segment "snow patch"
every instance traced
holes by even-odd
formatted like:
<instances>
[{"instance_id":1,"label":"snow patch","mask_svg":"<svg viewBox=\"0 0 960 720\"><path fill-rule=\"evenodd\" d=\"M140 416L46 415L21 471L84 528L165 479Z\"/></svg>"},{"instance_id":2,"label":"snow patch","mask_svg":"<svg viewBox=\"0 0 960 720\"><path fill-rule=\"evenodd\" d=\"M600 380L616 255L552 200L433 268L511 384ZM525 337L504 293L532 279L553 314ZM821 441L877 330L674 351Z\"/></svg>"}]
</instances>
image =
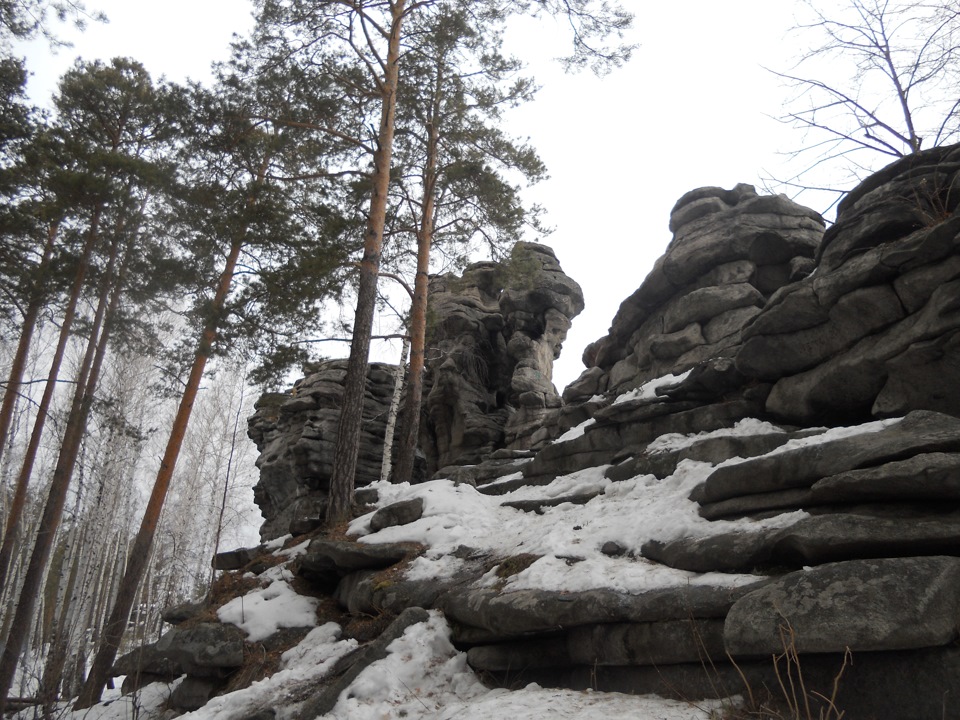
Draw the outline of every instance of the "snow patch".
<instances>
[{"instance_id":1,"label":"snow patch","mask_svg":"<svg viewBox=\"0 0 960 720\"><path fill-rule=\"evenodd\" d=\"M660 453L678 450L696 443L702 440L719 437L740 437L778 433L786 433L783 429L771 423L753 418L746 418L739 421L731 428L722 428L717 430L690 434L668 433L660 436L646 446L646 453Z\"/></svg>"},{"instance_id":2,"label":"snow patch","mask_svg":"<svg viewBox=\"0 0 960 720\"><path fill-rule=\"evenodd\" d=\"M553 441L556 444L566 442L575 439L584 435L586 428L596 423L595 420L591 418L568 430Z\"/></svg>"},{"instance_id":3,"label":"snow patch","mask_svg":"<svg viewBox=\"0 0 960 720\"><path fill-rule=\"evenodd\" d=\"M619 395L613 402L614 405L635 400L652 400L658 397L656 390L661 387L678 383L684 380L689 375L690 370L678 375L668 374L664 376L651 380L635 389Z\"/></svg>"},{"instance_id":4,"label":"snow patch","mask_svg":"<svg viewBox=\"0 0 960 720\"><path fill-rule=\"evenodd\" d=\"M234 624L246 632L248 641L253 642L264 640L281 628L312 627L316 625L316 615L317 599L298 595L285 580L276 580L268 586L233 599L218 609L217 614L221 622Z\"/></svg>"}]
</instances>

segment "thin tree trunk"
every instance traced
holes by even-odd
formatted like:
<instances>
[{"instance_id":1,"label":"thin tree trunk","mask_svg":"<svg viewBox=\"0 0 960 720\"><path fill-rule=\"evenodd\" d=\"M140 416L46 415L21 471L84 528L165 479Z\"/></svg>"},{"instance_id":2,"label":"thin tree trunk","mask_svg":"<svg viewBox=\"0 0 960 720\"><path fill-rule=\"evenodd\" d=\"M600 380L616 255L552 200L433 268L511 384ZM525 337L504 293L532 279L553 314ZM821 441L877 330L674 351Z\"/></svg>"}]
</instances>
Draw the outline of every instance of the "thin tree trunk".
<instances>
[{"instance_id":1,"label":"thin tree trunk","mask_svg":"<svg viewBox=\"0 0 960 720\"><path fill-rule=\"evenodd\" d=\"M53 705L57 699L63 679L64 669L68 655L68 640L71 634L72 604L75 589L80 570L82 540L77 540L75 536L68 547L68 557L64 559L69 569L66 585L59 603L58 618L55 622L38 694L38 698L47 712L53 712ZM75 529L69 535L74 536L78 533Z\"/></svg>"},{"instance_id":2,"label":"thin tree trunk","mask_svg":"<svg viewBox=\"0 0 960 720\"><path fill-rule=\"evenodd\" d=\"M60 336L51 364L45 388L40 402L31 436L16 484L14 496L8 513L4 534L3 542L0 546L0 588L5 587L9 566L27 495L29 483L50 405L59 375L60 368L72 325L75 318L77 306L94 247L98 238L101 208L97 207L93 213L90 225L61 326Z\"/></svg>"},{"instance_id":3,"label":"thin tree trunk","mask_svg":"<svg viewBox=\"0 0 960 720\"><path fill-rule=\"evenodd\" d=\"M404 387L404 380L406 373L406 366L411 343L409 338L403 338L401 357L395 376L395 385L387 420L385 433L381 469L381 482L387 482L390 478L394 445L395 430Z\"/></svg>"},{"instance_id":4,"label":"thin tree trunk","mask_svg":"<svg viewBox=\"0 0 960 720\"><path fill-rule=\"evenodd\" d=\"M113 245L97 310L67 422L63 441L38 530L36 540L21 590L17 607L0 660L0 716L5 709L6 700L16 669L19 654L24 642L44 572L62 515L67 493L73 473L109 339L111 321L119 304L122 282L116 279L111 298L111 277L120 243L117 239Z\"/></svg>"},{"instance_id":5,"label":"thin tree trunk","mask_svg":"<svg viewBox=\"0 0 960 720\"><path fill-rule=\"evenodd\" d=\"M45 277L59 227L59 221L50 225L41 259L31 287L29 304L24 316L17 348L10 370L4 393L3 403L0 407L0 460L2 458L13 415L14 408L19 392L32 338L43 301L44 294L38 287ZM2 576L0 576L0 585L2 585Z\"/></svg>"},{"instance_id":6,"label":"thin tree trunk","mask_svg":"<svg viewBox=\"0 0 960 720\"><path fill-rule=\"evenodd\" d=\"M87 680L74 707L75 710L86 708L99 701L107 678L107 674L114 661L124 633L140 582L143 577L159 518L179 454L205 366L217 335L217 323L230 289L243 240L239 239L232 244L212 305L212 313L203 331L193 365L176 414L162 461L137 535L129 555L129 559Z\"/></svg>"},{"instance_id":7,"label":"thin tree trunk","mask_svg":"<svg viewBox=\"0 0 960 720\"><path fill-rule=\"evenodd\" d=\"M228 497L229 486L236 450L239 425L244 405L245 395L246 378L244 378L244 384L241 388L241 394L234 420L234 424L224 481L224 486L220 504L213 543L213 552L211 558L211 566L209 584L211 588L215 577L215 559L218 552L222 534L225 511Z\"/></svg>"},{"instance_id":8,"label":"thin tree trunk","mask_svg":"<svg viewBox=\"0 0 960 720\"><path fill-rule=\"evenodd\" d=\"M423 188L424 195L421 207L421 224L418 232L417 267L411 311L411 353L408 385L405 406L405 423L402 434L395 476L395 482L411 481L413 474L420 424L425 358L426 324L427 316L430 254L433 240L439 138L438 129L434 123L427 123L428 143ZM440 115L435 103L439 101L442 79L442 70L438 70L437 88L433 115L436 119Z\"/></svg>"},{"instance_id":9,"label":"thin tree trunk","mask_svg":"<svg viewBox=\"0 0 960 720\"><path fill-rule=\"evenodd\" d=\"M392 20L384 69L381 113L377 147L374 157L373 194L364 239L364 253L360 266L357 306L343 395L326 518L327 526L331 527L348 519L354 499L355 476L359 450L365 389L387 205L395 124L396 94L398 85L401 32L406 0L391 2Z\"/></svg>"}]
</instances>

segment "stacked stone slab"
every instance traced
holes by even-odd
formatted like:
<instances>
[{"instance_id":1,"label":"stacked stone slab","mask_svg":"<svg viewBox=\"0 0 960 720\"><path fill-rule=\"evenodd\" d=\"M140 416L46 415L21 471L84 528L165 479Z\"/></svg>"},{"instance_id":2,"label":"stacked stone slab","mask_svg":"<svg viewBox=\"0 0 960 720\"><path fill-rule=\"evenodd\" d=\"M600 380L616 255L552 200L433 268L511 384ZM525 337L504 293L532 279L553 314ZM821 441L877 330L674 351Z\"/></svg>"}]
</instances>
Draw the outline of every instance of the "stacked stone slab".
<instances>
[{"instance_id":1,"label":"stacked stone slab","mask_svg":"<svg viewBox=\"0 0 960 720\"><path fill-rule=\"evenodd\" d=\"M731 356L740 345L742 328L761 311L770 296L782 286L807 274L812 269L814 253L823 233L824 223L820 215L781 196L759 196L752 186L740 184L733 189L703 188L687 193L675 204L669 223L674 238L639 289L623 302L607 335L586 348L583 359L588 370L564 392L568 401L583 400L599 392L622 392L654 378L681 373L708 359Z\"/></svg>"},{"instance_id":2,"label":"stacked stone slab","mask_svg":"<svg viewBox=\"0 0 960 720\"><path fill-rule=\"evenodd\" d=\"M960 393L954 391L960 381L960 219L955 212L960 200L960 148L953 146L915 154L896 162L852 191L839 206L837 222L828 230L818 252L816 273L779 291L744 333L744 345L737 355L737 368L746 375L774 384L766 409L791 422L810 423L897 416L919 407L960 414Z\"/></svg>"},{"instance_id":3,"label":"stacked stone slab","mask_svg":"<svg viewBox=\"0 0 960 720\"><path fill-rule=\"evenodd\" d=\"M347 360L331 360L316 365L311 373L297 382L290 394L267 394L257 402L255 414L248 420L248 435L255 442L260 453L256 464L260 471L260 480L254 488L255 500L266 520L259 531L264 541L292 532L301 533L317 528L325 512L339 421L340 405ZM378 363L369 365L364 402L360 452L355 480L356 487L363 487L379 479L382 461L383 438L394 385L394 366Z\"/></svg>"},{"instance_id":4,"label":"stacked stone slab","mask_svg":"<svg viewBox=\"0 0 960 720\"><path fill-rule=\"evenodd\" d=\"M237 626L208 621L194 621L202 609L198 607L187 617L177 617L177 607L164 614L165 619L176 626L167 630L157 642L148 644L117 659L110 672L113 677L124 676L122 690L125 695L153 682L170 682L185 675L168 700L169 707L180 712L198 710L214 695L226 686L230 677L244 663L245 635Z\"/></svg>"},{"instance_id":5,"label":"stacked stone slab","mask_svg":"<svg viewBox=\"0 0 960 720\"><path fill-rule=\"evenodd\" d=\"M473 466L494 456L504 467L479 470L482 479L512 472L513 459L526 457L530 448L541 447L561 432L559 411L563 403L552 381L553 363L558 356L572 320L584 307L581 287L564 273L550 247L523 241L515 245L509 258L501 262L481 262L468 266L461 277L449 274L432 277L429 310L430 321L419 447L429 474L443 467L446 476L453 475L474 483ZM258 446L260 478L254 497L265 518L260 534L264 541L291 532L298 534L318 528L325 511L336 440L346 360L334 360L318 364L308 376L298 381L290 394L266 394L258 402L247 432ZM354 486L361 488L380 478L385 427L395 380L395 367L375 362L369 367L364 404L361 449Z\"/></svg>"}]
</instances>

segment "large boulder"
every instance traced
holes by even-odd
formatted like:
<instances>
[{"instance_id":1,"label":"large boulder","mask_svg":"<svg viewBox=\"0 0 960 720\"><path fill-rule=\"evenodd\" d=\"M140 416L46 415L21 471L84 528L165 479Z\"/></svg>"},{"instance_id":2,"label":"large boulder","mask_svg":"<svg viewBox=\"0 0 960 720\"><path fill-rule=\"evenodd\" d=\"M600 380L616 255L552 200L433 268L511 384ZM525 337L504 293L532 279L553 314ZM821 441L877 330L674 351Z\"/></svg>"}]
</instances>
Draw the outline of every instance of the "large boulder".
<instances>
[{"instance_id":1,"label":"large boulder","mask_svg":"<svg viewBox=\"0 0 960 720\"><path fill-rule=\"evenodd\" d=\"M224 678L242 665L244 660L244 632L235 626L212 622L206 622L188 626L177 626L166 632L155 644L155 649L158 656L165 659L181 668L189 675L202 678Z\"/></svg>"},{"instance_id":2,"label":"large boulder","mask_svg":"<svg viewBox=\"0 0 960 720\"><path fill-rule=\"evenodd\" d=\"M729 652L736 656L769 656L783 652L785 643L791 643L799 653L853 652L913 649L948 645L956 640L960 626L960 559L952 557L918 557L841 562L792 573L749 593L735 602L725 621L724 641Z\"/></svg>"}]
</instances>

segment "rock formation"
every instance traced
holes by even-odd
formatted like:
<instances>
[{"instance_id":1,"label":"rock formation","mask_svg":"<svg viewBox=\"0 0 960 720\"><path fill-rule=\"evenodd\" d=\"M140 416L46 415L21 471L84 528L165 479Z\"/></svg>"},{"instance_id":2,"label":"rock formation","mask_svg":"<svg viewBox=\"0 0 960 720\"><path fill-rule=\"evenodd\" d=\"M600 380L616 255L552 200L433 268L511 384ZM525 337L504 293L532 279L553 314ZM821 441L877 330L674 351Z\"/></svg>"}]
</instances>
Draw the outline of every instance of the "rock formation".
<instances>
[{"instance_id":1,"label":"rock formation","mask_svg":"<svg viewBox=\"0 0 960 720\"><path fill-rule=\"evenodd\" d=\"M960 201L960 150L956 146L936 149L904 158L856 188L839 205L837 223L828 230L818 251L816 273L779 291L757 319L744 332L744 346L737 357L737 367L747 375L774 384L766 410L787 420L802 423L898 416L918 407L960 414L960 396L954 391L960 378L960 218L954 213Z\"/></svg>"},{"instance_id":2,"label":"rock formation","mask_svg":"<svg viewBox=\"0 0 960 720\"><path fill-rule=\"evenodd\" d=\"M786 284L805 276L813 269L813 258L825 225L820 215L781 196L759 196L751 185L739 185L732 190L704 188L687 193L675 204L669 221L674 238L638 290L623 302L607 335L586 348L583 359L588 370L564 392L568 400L584 399L601 392L623 392L654 378L685 372L704 360L733 356L741 343L741 330L759 314L772 294Z\"/></svg>"},{"instance_id":3,"label":"rock formation","mask_svg":"<svg viewBox=\"0 0 960 720\"><path fill-rule=\"evenodd\" d=\"M546 249L529 246L532 284L517 284L502 267L484 263L435 282L433 345L426 416L432 443L424 451L443 479L421 486L379 486L383 499L350 530L361 542L314 539L295 567L315 591L331 592L346 613L383 613L419 623L417 608L441 610L469 664L493 683L675 695L686 699L769 692L790 702L811 703L813 717L833 703L850 718L943 718L960 714L960 402L957 398L960 260L960 147L930 150L892 165L851 192L821 243L822 220L784 198L759 197L749 186L693 191L680 200L670 217L675 238L645 283L622 305L609 332L585 352L586 372L558 399L544 370L583 299ZM265 453L260 465L272 480L258 495L279 507L290 507L302 482L322 487L323 465L312 453L321 423L322 380L315 375L282 403L263 402L250 429ZM580 588L548 587L544 577L565 567L583 568ZM513 545L497 523L535 523L550 539L527 536ZM611 518L632 513L651 525L611 535ZM329 708L335 680L306 707ZM476 518L459 511L456 498L482 510ZM657 521L669 511L683 519L668 526ZM477 488L447 481L464 477ZM578 425L556 438L558 426Z\"/></svg>"},{"instance_id":4,"label":"rock formation","mask_svg":"<svg viewBox=\"0 0 960 720\"><path fill-rule=\"evenodd\" d=\"M558 357L572 320L584 307L582 291L562 270L551 248L521 241L504 262L480 262L468 266L461 277L449 274L431 278L429 314L430 320L420 444L430 473L441 467L475 465L502 448L508 469L515 449L522 458L528 448L541 446L559 433L558 423L545 420L557 416L562 400L552 382L553 361ZM332 360L317 365L310 374L296 383L291 394L267 394L258 401L255 415L249 420L249 436L258 445L260 478L254 496L266 521L260 531L264 540L290 533L302 533L318 527L324 513L332 467L346 360ZM368 372L361 451L354 485L361 488L380 478L383 436L394 384L394 367L375 362Z\"/></svg>"},{"instance_id":5,"label":"rock formation","mask_svg":"<svg viewBox=\"0 0 960 720\"><path fill-rule=\"evenodd\" d=\"M270 539L292 532L297 534L317 528L325 512L338 426L340 402L347 364L347 360L332 360L320 364L306 377L296 382L291 394L269 394L261 397L248 424L248 433L260 452L257 462L261 477L254 489L255 499L265 519L260 531L262 539ZM355 479L355 487L364 487L380 478L383 438L394 385L393 366L373 362L369 367L364 401L361 449Z\"/></svg>"},{"instance_id":6,"label":"rock formation","mask_svg":"<svg viewBox=\"0 0 960 720\"><path fill-rule=\"evenodd\" d=\"M506 263L478 263L468 267L461 278L445 275L431 279L430 311L434 319L428 339L429 359L427 364L424 447L431 472L448 466L476 464L499 448L522 450L541 446L559 432L546 426L545 417L556 415L562 401L552 382L553 362L559 355L572 319L584 309L581 287L563 272L552 250L544 245L518 243Z\"/></svg>"}]
</instances>

